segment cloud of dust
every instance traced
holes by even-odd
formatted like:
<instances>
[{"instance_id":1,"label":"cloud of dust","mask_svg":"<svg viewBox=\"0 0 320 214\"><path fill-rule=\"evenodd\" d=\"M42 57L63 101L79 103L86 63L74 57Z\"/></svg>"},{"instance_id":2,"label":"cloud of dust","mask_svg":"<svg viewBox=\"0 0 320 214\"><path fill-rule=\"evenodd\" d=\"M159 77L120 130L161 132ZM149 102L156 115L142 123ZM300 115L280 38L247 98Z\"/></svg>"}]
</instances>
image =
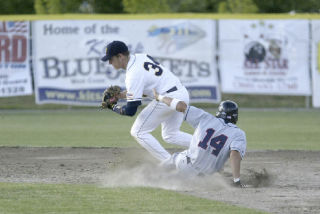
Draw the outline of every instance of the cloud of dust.
<instances>
[{"instance_id":1,"label":"cloud of dust","mask_svg":"<svg viewBox=\"0 0 320 214\"><path fill-rule=\"evenodd\" d=\"M138 186L160 188L171 190L185 191L204 190L202 191L216 190L230 188L223 177L217 173L211 176L195 177L188 177L184 175L179 174L175 169L166 169L162 167L149 163L145 163L138 166L132 167L124 167L112 170L107 172L100 180L103 187L136 187Z\"/></svg>"}]
</instances>

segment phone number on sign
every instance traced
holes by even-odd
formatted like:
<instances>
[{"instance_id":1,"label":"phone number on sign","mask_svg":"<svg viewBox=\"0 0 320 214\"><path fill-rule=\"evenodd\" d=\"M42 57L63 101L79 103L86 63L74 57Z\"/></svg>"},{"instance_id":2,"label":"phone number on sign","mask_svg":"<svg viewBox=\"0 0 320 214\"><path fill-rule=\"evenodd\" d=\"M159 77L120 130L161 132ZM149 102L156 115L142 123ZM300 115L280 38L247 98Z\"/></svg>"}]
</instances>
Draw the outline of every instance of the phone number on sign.
<instances>
[{"instance_id":1,"label":"phone number on sign","mask_svg":"<svg viewBox=\"0 0 320 214\"><path fill-rule=\"evenodd\" d=\"M23 87L6 87L4 88L0 88L0 91L1 95L8 95L19 94L25 91L25 88Z\"/></svg>"}]
</instances>

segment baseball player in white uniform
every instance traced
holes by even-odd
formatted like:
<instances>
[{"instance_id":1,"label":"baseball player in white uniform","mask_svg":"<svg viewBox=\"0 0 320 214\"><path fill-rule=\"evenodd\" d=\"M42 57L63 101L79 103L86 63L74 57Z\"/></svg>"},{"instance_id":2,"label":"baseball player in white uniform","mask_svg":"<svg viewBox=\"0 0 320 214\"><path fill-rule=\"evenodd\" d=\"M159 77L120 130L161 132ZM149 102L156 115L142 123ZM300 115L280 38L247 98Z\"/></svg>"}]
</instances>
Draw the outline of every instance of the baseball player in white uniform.
<instances>
[{"instance_id":1,"label":"baseball player in white uniform","mask_svg":"<svg viewBox=\"0 0 320 214\"><path fill-rule=\"evenodd\" d=\"M170 162L175 165L180 172L193 175L205 174L209 175L220 170L228 159L230 158L231 167L235 185L241 187L246 187L240 181L240 163L245 154L246 148L246 133L236 126L236 123L238 119L238 106L235 102L227 100L220 103L216 117L198 108L188 105L179 99L167 97L162 95L158 95L156 91L154 91L156 99L167 104L170 108L175 109L179 112L183 112L185 116L185 120L195 129L190 146L188 149L182 152L173 154Z\"/></svg>"},{"instance_id":2,"label":"baseball player in white uniform","mask_svg":"<svg viewBox=\"0 0 320 214\"><path fill-rule=\"evenodd\" d=\"M171 154L163 148L161 144L150 133L154 130L161 124L162 128L162 138L169 143L188 147L191 141L192 135L180 131L180 127L183 121L183 113L175 111L163 103L156 101L153 94L153 89L157 90L159 94L177 98L189 104L189 95L186 89L175 75L156 61L151 56L144 54L130 54L125 43L118 41L113 41L107 45L106 55L100 60L107 61L116 69L126 69L126 80L125 78L126 91L122 92L120 98L127 98L127 104L123 106L115 105L112 110L121 115L134 116L138 107L141 103L143 96L147 96L153 99L141 112L137 117L131 129L131 135L147 150L157 159L164 163L171 158Z\"/></svg>"}]
</instances>

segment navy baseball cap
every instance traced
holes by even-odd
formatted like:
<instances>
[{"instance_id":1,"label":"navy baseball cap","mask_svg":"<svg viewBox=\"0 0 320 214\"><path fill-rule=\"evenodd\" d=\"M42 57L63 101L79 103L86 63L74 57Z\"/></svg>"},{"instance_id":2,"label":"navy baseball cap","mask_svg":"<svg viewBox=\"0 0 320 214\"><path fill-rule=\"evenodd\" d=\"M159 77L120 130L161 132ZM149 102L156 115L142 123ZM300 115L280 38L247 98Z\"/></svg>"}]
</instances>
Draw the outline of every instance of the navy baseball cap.
<instances>
[{"instance_id":1,"label":"navy baseball cap","mask_svg":"<svg viewBox=\"0 0 320 214\"><path fill-rule=\"evenodd\" d=\"M100 59L103 61L107 61L111 59L114 56L118 55L119 53L123 53L128 51L128 47L127 46L124 42L120 41L114 41L110 43L109 43L106 48L106 55Z\"/></svg>"}]
</instances>

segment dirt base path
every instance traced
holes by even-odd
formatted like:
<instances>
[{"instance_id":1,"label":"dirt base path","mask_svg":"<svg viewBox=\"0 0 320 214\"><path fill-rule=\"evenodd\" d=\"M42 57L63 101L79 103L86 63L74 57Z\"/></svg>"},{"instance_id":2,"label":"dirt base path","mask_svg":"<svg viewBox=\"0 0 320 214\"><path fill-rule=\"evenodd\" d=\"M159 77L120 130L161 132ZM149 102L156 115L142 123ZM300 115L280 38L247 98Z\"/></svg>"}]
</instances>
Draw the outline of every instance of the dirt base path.
<instances>
[{"instance_id":1,"label":"dirt base path","mask_svg":"<svg viewBox=\"0 0 320 214\"><path fill-rule=\"evenodd\" d=\"M320 213L320 152L292 151L248 151L241 167L242 178L250 187L246 189L238 189L230 187L231 172L227 163L223 173L218 173L212 176L186 180L182 178L173 170L160 168L155 160L145 151L141 149L105 148L14 148L0 147L0 182L21 182L44 183L63 183L96 184L102 187L117 186L146 186L163 188L210 199L226 202L237 205L266 211L272 213Z\"/></svg>"}]
</instances>

